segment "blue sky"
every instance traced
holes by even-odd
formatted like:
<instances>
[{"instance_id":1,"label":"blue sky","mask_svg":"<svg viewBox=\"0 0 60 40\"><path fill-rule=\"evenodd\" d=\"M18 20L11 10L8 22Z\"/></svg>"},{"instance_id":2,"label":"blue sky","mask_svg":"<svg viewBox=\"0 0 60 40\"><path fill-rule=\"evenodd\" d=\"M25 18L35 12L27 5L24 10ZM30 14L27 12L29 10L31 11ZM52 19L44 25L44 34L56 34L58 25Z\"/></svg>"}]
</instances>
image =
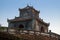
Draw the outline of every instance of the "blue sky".
<instances>
[{"instance_id":1,"label":"blue sky","mask_svg":"<svg viewBox=\"0 0 60 40\"><path fill-rule=\"evenodd\" d=\"M0 24L3 26L8 26L7 19L7 18L12 19L16 16L19 16L19 12L18 9L21 8L26 7L28 3L31 7L32 5L35 9L40 10L40 15L39 15L45 22L50 23L49 30L53 30L51 31L59 34L60 34L60 25L59 27L60 23L60 0L0 0Z\"/></svg>"}]
</instances>

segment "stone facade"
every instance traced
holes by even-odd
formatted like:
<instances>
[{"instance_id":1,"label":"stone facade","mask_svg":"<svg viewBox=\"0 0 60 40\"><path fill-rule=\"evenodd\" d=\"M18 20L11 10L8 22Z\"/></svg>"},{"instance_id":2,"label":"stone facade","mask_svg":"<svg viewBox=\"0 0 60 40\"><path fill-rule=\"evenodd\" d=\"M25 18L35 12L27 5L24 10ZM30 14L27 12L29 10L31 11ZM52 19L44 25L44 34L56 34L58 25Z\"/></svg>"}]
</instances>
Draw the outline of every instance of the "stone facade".
<instances>
[{"instance_id":1,"label":"stone facade","mask_svg":"<svg viewBox=\"0 0 60 40\"><path fill-rule=\"evenodd\" d=\"M39 15L40 11L35 10L32 6L28 6L28 4L26 7L21 9L19 7L19 17L15 17L14 19L10 19L6 20L8 21L8 28L14 28L18 29L16 28L27 30L39 31L40 33L41 34L41 33L44 34L44 35L41 36L41 35L38 36L41 37L39 36L43 37L42 36L44 37L43 40L50 40L50 39L54 40L60 40L60 35L57 34L50 31L49 33L48 30L49 23L44 22L43 19L39 18ZM48 36L44 36L45 35L51 35L49 37L48 39ZM41 38L38 38L40 39L41 39ZM29 35L28 34L28 36L29 36ZM33 36L34 36L34 35L33 34ZM50 38L50 37L51 37L52 38ZM44 38L45 38L46 39L44 39Z\"/></svg>"},{"instance_id":2,"label":"stone facade","mask_svg":"<svg viewBox=\"0 0 60 40\"><path fill-rule=\"evenodd\" d=\"M10 21L8 18L8 25L9 23L8 27L11 28L20 28L28 30L34 30L42 32L48 32L48 29L49 23L45 23L40 17L39 19L39 13L41 12L36 10L32 7L27 5L27 7L20 9L19 7L19 15L20 13L19 17L15 17L14 19L10 19Z\"/></svg>"}]
</instances>

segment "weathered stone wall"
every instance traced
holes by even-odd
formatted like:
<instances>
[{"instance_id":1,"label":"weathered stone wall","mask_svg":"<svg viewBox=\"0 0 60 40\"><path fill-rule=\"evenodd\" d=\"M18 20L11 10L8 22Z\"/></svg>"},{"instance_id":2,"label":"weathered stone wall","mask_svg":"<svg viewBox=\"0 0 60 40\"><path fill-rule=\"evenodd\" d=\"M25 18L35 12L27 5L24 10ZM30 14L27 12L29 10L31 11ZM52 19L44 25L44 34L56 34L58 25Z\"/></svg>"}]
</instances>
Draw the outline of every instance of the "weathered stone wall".
<instances>
[{"instance_id":1,"label":"weathered stone wall","mask_svg":"<svg viewBox=\"0 0 60 40\"><path fill-rule=\"evenodd\" d=\"M19 28L20 23L21 24L25 27L23 29L31 30L32 28L32 20L28 20L30 21L26 21L14 22L10 22L8 27L13 28Z\"/></svg>"},{"instance_id":2,"label":"weathered stone wall","mask_svg":"<svg viewBox=\"0 0 60 40\"><path fill-rule=\"evenodd\" d=\"M58 40L58 37L57 36L54 37L54 36L51 36L51 35L45 33L40 33L41 34L33 33L32 35L31 33L24 33L24 32L23 33L22 32L16 32L15 34L12 34L8 32L0 32L0 38L3 38L7 40L16 40L18 38L18 39L21 38L26 40ZM27 30L28 31L28 30ZM25 32L26 32L26 31Z\"/></svg>"},{"instance_id":3,"label":"weathered stone wall","mask_svg":"<svg viewBox=\"0 0 60 40\"><path fill-rule=\"evenodd\" d=\"M54 37L47 36L39 35L34 35L24 34L18 35L20 34L16 35L17 36L27 40L58 40L58 38Z\"/></svg>"},{"instance_id":4,"label":"weathered stone wall","mask_svg":"<svg viewBox=\"0 0 60 40\"><path fill-rule=\"evenodd\" d=\"M20 38L13 35L6 32L0 32L0 40L23 40L23 38Z\"/></svg>"},{"instance_id":5,"label":"weathered stone wall","mask_svg":"<svg viewBox=\"0 0 60 40\"><path fill-rule=\"evenodd\" d=\"M36 30L41 31L41 27L45 28L44 29L44 33L45 31L47 34L48 31L48 27L40 22L39 23L36 19Z\"/></svg>"}]
</instances>

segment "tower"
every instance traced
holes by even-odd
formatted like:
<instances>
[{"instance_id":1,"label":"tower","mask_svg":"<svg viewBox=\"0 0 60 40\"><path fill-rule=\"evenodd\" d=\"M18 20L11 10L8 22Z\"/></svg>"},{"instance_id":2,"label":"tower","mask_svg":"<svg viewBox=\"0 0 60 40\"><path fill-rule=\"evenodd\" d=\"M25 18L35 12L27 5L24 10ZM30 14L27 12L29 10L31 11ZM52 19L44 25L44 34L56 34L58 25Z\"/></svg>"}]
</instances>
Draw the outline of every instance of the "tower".
<instances>
[{"instance_id":1,"label":"tower","mask_svg":"<svg viewBox=\"0 0 60 40\"><path fill-rule=\"evenodd\" d=\"M39 17L39 11L35 10L32 6L26 5L28 6L22 9L19 8L20 15L19 16L19 17L24 18L35 17Z\"/></svg>"}]
</instances>

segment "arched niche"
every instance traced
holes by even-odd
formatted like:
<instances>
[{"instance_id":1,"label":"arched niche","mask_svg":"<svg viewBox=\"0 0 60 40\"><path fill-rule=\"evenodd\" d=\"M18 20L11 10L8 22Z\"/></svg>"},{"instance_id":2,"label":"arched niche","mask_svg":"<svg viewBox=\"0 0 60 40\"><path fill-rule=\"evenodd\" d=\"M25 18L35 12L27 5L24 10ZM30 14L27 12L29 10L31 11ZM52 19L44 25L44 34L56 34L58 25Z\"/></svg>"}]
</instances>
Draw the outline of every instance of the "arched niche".
<instances>
[{"instance_id":1,"label":"arched niche","mask_svg":"<svg viewBox=\"0 0 60 40\"><path fill-rule=\"evenodd\" d=\"M44 32L44 27L41 27L41 32L45 33Z\"/></svg>"},{"instance_id":2,"label":"arched niche","mask_svg":"<svg viewBox=\"0 0 60 40\"><path fill-rule=\"evenodd\" d=\"M20 29L23 29L24 27L23 23L22 25L21 23L19 26Z\"/></svg>"}]
</instances>

